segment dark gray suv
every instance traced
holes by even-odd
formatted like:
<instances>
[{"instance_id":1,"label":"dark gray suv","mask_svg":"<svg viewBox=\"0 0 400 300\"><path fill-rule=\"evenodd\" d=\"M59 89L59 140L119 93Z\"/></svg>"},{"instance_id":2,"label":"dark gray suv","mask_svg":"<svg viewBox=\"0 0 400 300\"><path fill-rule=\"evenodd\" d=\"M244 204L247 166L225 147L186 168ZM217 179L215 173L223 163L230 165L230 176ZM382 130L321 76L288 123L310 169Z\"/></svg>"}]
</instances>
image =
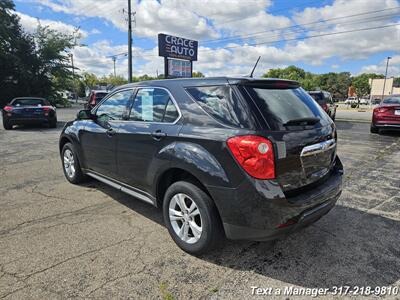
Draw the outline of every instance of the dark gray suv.
<instances>
[{"instance_id":1,"label":"dark gray suv","mask_svg":"<svg viewBox=\"0 0 400 300\"><path fill-rule=\"evenodd\" d=\"M336 153L337 138L335 125L318 104L296 82L274 79L232 78L213 78L162 80L143 82L121 86L111 92L92 111L84 110L79 112L76 120L67 123L60 136L59 146L65 177L72 183L80 183L87 175L155 206L162 207L165 223L174 241L184 250L193 254L203 253L215 247L225 236L230 239L270 240L283 236L317 220L332 208L341 194L343 167Z\"/></svg>"}]
</instances>

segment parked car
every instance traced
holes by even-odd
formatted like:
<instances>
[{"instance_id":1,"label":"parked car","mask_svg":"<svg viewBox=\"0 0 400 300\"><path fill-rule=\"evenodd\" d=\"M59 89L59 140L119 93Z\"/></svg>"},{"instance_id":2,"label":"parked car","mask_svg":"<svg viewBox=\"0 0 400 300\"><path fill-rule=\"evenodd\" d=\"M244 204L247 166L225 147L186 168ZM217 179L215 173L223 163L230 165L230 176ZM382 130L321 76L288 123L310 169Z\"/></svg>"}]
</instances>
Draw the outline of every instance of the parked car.
<instances>
[{"instance_id":1,"label":"parked car","mask_svg":"<svg viewBox=\"0 0 400 300\"><path fill-rule=\"evenodd\" d=\"M105 90L92 90L89 94L87 103L85 105L85 109L91 109L97 105L109 92Z\"/></svg>"},{"instance_id":2,"label":"parked car","mask_svg":"<svg viewBox=\"0 0 400 300\"><path fill-rule=\"evenodd\" d=\"M286 80L221 77L217 78L179 79L148 81L121 86L109 94L93 109L80 111L76 120L67 123L60 136L59 146L63 169L66 179L75 185L89 176L162 209L166 226L172 238L183 250L193 254L199 254L212 250L225 236L230 239L269 240L283 236L314 222L330 211L341 194L343 166L336 152L337 137L335 124L300 86L298 82Z\"/></svg>"},{"instance_id":3,"label":"parked car","mask_svg":"<svg viewBox=\"0 0 400 300\"><path fill-rule=\"evenodd\" d=\"M356 97L348 97L345 101L344 103L349 105L352 104L357 104L358 102L358 98Z\"/></svg>"},{"instance_id":4,"label":"parked car","mask_svg":"<svg viewBox=\"0 0 400 300\"><path fill-rule=\"evenodd\" d=\"M381 99L380 98L376 98L372 100L372 105L377 105L381 103Z\"/></svg>"},{"instance_id":5,"label":"parked car","mask_svg":"<svg viewBox=\"0 0 400 300\"><path fill-rule=\"evenodd\" d=\"M323 109L331 118L333 121L335 120L336 112L337 105L334 103L332 97L330 93L325 91L308 91L308 93L313 99L317 101L317 102Z\"/></svg>"},{"instance_id":6,"label":"parked car","mask_svg":"<svg viewBox=\"0 0 400 300\"><path fill-rule=\"evenodd\" d=\"M13 128L13 125L42 124L46 124L51 128L55 128L57 125L57 119L56 108L50 104L48 100L42 98L30 97L19 97L12 100L2 109L3 125L4 129L9 130Z\"/></svg>"},{"instance_id":7,"label":"parked car","mask_svg":"<svg viewBox=\"0 0 400 300\"><path fill-rule=\"evenodd\" d=\"M384 129L395 130L400 130L400 95L392 95L392 96L385 98L373 111L372 121L370 129L371 133L380 133L380 131Z\"/></svg>"},{"instance_id":8,"label":"parked car","mask_svg":"<svg viewBox=\"0 0 400 300\"><path fill-rule=\"evenodd\" d=\"M361 98L359 101L359 104L362 105L369 105L370 102L369 99L365 98Z\"/></svg>"}]
</instances>

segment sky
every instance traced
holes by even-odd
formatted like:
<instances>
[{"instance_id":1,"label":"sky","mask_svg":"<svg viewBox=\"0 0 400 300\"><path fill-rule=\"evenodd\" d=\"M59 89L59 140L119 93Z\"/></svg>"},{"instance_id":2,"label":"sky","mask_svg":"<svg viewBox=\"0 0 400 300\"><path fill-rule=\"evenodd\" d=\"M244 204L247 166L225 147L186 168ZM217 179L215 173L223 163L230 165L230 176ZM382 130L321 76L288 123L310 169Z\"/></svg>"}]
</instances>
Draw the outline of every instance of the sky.
<instances>
[{"instance_id":1,"label":"sky","mask_svg":"<svg viewBox=\"0 0 400 300\"><path fill-rule=\"evenodd\" d=\"M163 73L163 58L158 56L157 33L164 33L183 37L199 41L198 61L193 63L193 71L199 71L208 76L249 74L258 57L262 57L254 75L260 76L271 68L281 68L292 64L314 73L339 72L346 71L356 75L364 72L384 74L388 55L392 58L389 65L388 76L400 76L400 0L141 0L131 0L135 18L133 26L133 75L137 76L146 74L154 76L158 73ZM111 55L123 53L116 58L116 74L127 77L127 29L127 0L14 0L23 28L28 32L33 32L39 23L63 32L73 33L79 28L81 46L75 48L73 52L75 66L79 68L79 72L92 72L99 76L111 74L114 70Z\"/></svg>"}]
</instances>

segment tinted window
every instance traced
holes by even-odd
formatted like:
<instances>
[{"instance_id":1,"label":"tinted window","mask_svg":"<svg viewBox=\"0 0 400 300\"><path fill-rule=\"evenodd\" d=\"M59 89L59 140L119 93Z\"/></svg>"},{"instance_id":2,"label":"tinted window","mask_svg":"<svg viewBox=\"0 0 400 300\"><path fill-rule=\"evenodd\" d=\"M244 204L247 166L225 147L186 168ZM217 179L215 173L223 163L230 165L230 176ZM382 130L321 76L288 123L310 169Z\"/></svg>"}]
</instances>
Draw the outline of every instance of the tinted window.
<instances>
[{"instance_id":1,"label":"tinted window","mask_svg":"<svg viewBox=\"0 0 400 300\"><path fill-rule=\"evenodd\" d=\"M383 101L384 104L400 104L400 97L391 97L389 98L385 98Z\"/></svg>"},{"instance_id":2,"label":"tinted window","mask_svg":"<svg viewBox=\"0 0 400 300\"><path fill-rule=\"evenodd\" d=\"M179 114L174 104L171 99L170 99L167 105L164 117L164 122L172 123L173 122L178 118Z\"/></svg>"},{"instance_id":3,"label":"tinted window","mask_svg":"<svg viewBox=\"0 0 400 300\"><path fill-rule=\"evenodd\" d=\"M127 110L129 101L132 94L132 90L126 90L124 91L118 92L114 94L104 101L99 107L96 112L97 116L105 120L121 120L125 116L127 116Z\"/></svg>"},{"instance_id":4,"label":"tinted window","mask_svg":"<svg viewBox=\"0 0 400 300\"><path fill-rule=\"evenodd\" d=\"M320 104L324 104L328 102L328 100L325 95L321 92L322 93L309 93L311 97L315 100Z\"/></svg>"},{"instance_id":5,"label":"tinted window","mask_svg":"<svg viewBox=\"0 0 400 300\"><path fill-rule=\"evenodd\" d=\"M96 103L100 102L108 93L96 93L95 96Z\"/></svg>"},{"instance_id":6,"label":"tinted window","mask_svg":"<svg viewBox=\"0 0 400 300\"><path fill-rule=\"evenodd\" d=\"M265 88L261 87L246 87L246 89L254 100L268 123L272 129L277 130L285 129L284 124L291 120L306 118L312 118L317 117L321 119L321 124L324 125L328 124L327 116L323 111L302 88L284 89L277 89Z\"/></svg>"},{"instance_id":7,"label":"tinted window","mask_svg":"<svg viewBox=\"0 0 400 300\"><path fill-rule=\"evenodd\" d=\"M195 87L187 88L188 92L205 111L213 117L222 123L231 126L244 128L248 128L250 127L248 115L246 114L246 110L241 101L240 102L230 86L207 86L205 87Z\"/></svg>"},{"instance_id":8,"label":"tinted window","mask_svg":"<svg viewBox=\"0 0 400 300\"><path fill-rule=\"evenodd\" d=\"M44 106L49 105L49 102L43 99L15 99L12 103L13 106Z\"/></svg>"},{"instance_id":9,"label":"tinted window","mask_svg":"<svg viewBox=\"0 0 400 300\"><path fill-rule=\"evenodd\" d=\"M172 123L177 119L179 115L177 110L174 104L170 98L169 94L166 90L158 88L143 88L138 90L137 94L134 100L129 119L135 121L158 122L168 122Z\"/></svg>"}]
</instances>

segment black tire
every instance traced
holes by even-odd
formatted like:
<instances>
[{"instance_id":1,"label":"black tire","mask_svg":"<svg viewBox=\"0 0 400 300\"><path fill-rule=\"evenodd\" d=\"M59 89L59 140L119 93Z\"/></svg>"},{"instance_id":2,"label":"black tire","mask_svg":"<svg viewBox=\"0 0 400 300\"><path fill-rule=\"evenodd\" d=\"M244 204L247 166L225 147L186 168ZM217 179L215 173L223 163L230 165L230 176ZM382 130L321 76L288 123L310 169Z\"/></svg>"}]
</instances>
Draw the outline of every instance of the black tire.
<instances>
[{"instance_id":1,"label":"black tire","mask_svg":"<svg viewBox=\"0 0 400 300\"><path fill-rule=\"evenodd\" d=\"M370 128L370 132L375 134L379 134L380 132L380 130L372 124L371 124Z\"/></svg>"},{"instance_id":2,"label":"black tire","mask_svg":"<svg viewBox=\"0 0 400 300\"><path fill-rule=\"evenodd\" d=\"M195 255L203 254L210 251L220 245L220 244L224 239L224 234L221 222L215 205L212 199L202 190L197 186L191 183L184 181L180 181L173 184L168 188L164 197L163 208L164 221L169 232L172 238L179 247L186 252ZM190 197L190 198L197 206L200 213L202 231L199 239L194 243L189 243L181 239L177 234L172 226L169 214L169 206L172 199L176 194L184 194Z\"/></svg>"},{"instance_id":3,"label":"black tire","mask_svg":"<svg viewBox=\"0 0 400 300\"><path fill-rule=\"evenodd\" d=\"M13 127L9 122L3 119L3 126L5 130L11 130Z\"/></svg>"},{"instance_id":4,"label":"black tire","mask_svg":"<svg viewBox=\"0 0 400 300\"><path fill-rule=\"evenodd\" d=\"M57 120L55 117L53 120L52 118L49 122L49 128L56 128L57 126Z\"/></svg>"},{"instance_id":5,"label":"black tire","mask_svg":"<svg viewBox=\"0 0 400 300\"><path fill-rule=\"evenodd\" d=\"M63 171L66 178L69 182L74 184L78 184L85 181L86 177L82 171L80 166L79 159L77 155L77 153L74 147L71 143L66 143L63 147L61 153L61 159ZM64 162L64 155L67 150L68 150L73 153L72 154L74 160L73 164L75 172L71 177L67 172Z\"/></svg>"}]
</instances>

